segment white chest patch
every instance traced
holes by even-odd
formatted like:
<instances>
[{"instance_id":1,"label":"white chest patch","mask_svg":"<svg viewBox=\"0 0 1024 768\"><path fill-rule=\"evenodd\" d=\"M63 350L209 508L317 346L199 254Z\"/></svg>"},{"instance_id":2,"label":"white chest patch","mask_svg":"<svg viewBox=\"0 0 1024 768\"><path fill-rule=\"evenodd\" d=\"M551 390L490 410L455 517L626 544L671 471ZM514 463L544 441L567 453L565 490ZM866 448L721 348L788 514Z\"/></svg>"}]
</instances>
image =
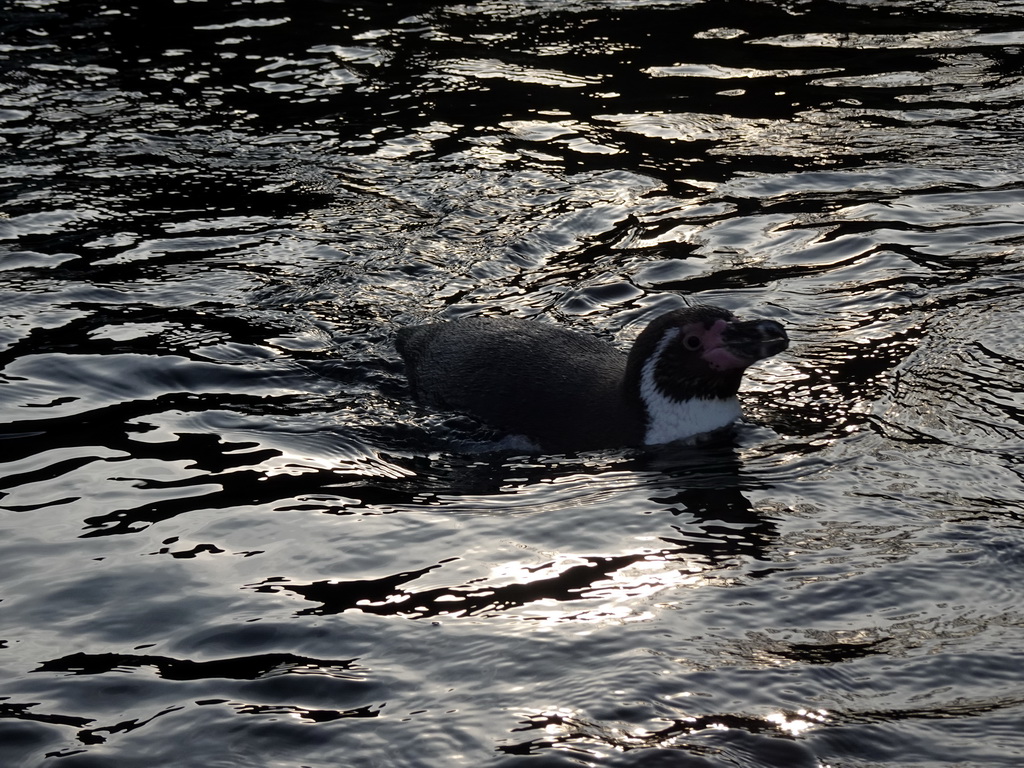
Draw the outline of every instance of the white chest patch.
<instances>
[{"instance_id":1,"label":"white chest patch","mask_svg":"<svg viewBox=\"0 0 1024 768\"><path fill-rule=\"evenodd\" d=\"M725 427L741 416L741 409L736 397L679 401L667 397L655 386L654 371L658 361L666 348L679 333L676 328L665 333L657 346L653 355L645 363L641 372L640 395L647 411L647 425L644 442L649 445L668 443Z\"/></svg>"}]
</instances>

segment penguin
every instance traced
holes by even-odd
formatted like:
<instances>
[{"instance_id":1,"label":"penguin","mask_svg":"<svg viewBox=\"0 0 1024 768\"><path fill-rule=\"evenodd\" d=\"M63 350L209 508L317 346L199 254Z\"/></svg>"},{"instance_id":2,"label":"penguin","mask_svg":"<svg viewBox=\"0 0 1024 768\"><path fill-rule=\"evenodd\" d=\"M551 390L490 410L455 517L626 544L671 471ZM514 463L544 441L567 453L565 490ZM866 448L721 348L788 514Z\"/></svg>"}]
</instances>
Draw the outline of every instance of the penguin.
<instances>
[{"instance_id":1,"label":"penguin","mask_svg":"<svg viewBox=\"0 0 1024 768\"><path fill-rule=\"evenodd\" d=\"M729 311L709 304L674 309L654 319L637 337L628 354L599 338L538 320L482 316L400 328L396 341L416 401L433 409L464 413L500 430L529 438L545 453L564 453L671 443L727 427L742 415L737 395L744 370L756 362L784 351L790 343L784 327L774 320L741 320Z\"/></svg>"}]
</instances>

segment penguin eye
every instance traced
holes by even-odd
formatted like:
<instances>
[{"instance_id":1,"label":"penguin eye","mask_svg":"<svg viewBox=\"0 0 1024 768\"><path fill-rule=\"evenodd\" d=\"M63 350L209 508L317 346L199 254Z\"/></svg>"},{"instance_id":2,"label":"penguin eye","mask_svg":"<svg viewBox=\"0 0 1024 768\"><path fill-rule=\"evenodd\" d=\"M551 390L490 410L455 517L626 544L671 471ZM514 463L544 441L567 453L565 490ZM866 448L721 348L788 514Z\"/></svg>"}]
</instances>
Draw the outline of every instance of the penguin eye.
<instances>
[{"instance_id":1,"label":"penguin eye","mask_svg":"<svg viewBox=\"0 0 1024 768\"><path fill-rule=\"evenodd\" d=\"M683 344L684 348L690 351L695 351L701 348L702 342L698 336L694 335L688 335L683 338Z\"/></svg>"}]
</instances>

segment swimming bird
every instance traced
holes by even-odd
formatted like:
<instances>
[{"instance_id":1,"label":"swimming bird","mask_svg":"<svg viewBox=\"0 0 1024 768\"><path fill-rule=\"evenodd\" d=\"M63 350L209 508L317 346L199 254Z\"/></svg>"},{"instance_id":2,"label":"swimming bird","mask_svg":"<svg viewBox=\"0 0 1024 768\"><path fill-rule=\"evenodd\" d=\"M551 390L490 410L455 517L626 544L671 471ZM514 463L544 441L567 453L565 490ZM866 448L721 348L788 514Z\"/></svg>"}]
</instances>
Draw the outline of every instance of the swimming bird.
<instances>
[{"instance_id":1,"label":"swimming bird","mask_svg":"<svg viewBox=\"0 0 1024 768\"><path fill-rule=\"evenodd\" d=\"M415 398L428 407L468 414L491 426L529 438L544 451L557 453L668 443L726 427L741 415L737 394L745 368L788 348L788 337L781 323L767 319L743 321L724 309L704 304L674 309L654 319L636 339L628 354L599 338L536 320L481 316L401 328L396 339Z\"/></svg>"}]
</instances>

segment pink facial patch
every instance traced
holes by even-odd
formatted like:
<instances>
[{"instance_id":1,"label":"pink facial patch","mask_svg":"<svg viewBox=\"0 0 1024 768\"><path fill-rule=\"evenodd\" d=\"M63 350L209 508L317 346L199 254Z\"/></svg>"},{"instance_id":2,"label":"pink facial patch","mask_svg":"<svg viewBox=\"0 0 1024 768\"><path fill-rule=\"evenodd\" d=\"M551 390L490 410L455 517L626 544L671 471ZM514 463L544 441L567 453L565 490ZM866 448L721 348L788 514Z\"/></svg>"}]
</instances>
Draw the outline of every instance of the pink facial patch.
<instances>
[{"instance_id":1,"label":"pink facial patch","mask_svg":"<svg viewBox=\"0 0 1024 768\"><path fill-rule=\"evenodd\" d=\"M723 334L730 324L726 321L719 319L707 330L702 329L697 333L702 339L704 351L702 357L713 370L720 371L743 369L749 366L751 361L736 355L725 346L723 339Z\"/></svg>"},{"instance_id":2,"label":"pink facial patch","mask_svg":"<svg viewBox=\"0 0 1024 768\"><path fill-rule=\"evenodd\" d=\"M741 358L737 356L727 348L723 347L705 351L703 358L713 370L720 371L724 371L738 369L743 369L749 366L751 362L749 359Z\"/></svg>"}]
</instances>

